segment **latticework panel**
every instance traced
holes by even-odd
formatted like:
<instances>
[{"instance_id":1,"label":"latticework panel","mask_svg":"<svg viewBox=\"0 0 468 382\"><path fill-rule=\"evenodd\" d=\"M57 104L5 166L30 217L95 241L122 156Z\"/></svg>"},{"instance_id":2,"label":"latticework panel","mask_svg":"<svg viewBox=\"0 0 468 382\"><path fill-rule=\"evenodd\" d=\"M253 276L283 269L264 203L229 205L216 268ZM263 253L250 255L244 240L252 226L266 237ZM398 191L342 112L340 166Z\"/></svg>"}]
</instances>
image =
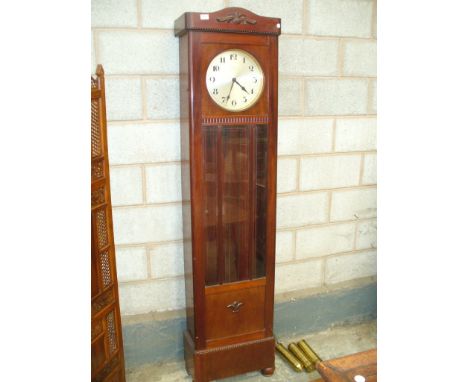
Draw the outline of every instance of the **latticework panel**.
<instances>
[{"instance_id":1,"label":"latticework panel","mask_svg":"<svg viewBox=\"0 0 468 382\"><path fill-rule=\"evenodd\" d=\"M109 352L112 353L116 351L118 346L117 343L117 338L116 334L115 323L114 312L112 311L107 315L106 320L108 344L109 348Z\"/></svg>"},{"instance_id":2,"label":"latticework panel","mask_svg":"<svg viewBox=\"0 0 468 382\"><path fill-rule=\"evenodd\" d=\"M100 188L94 191L92 191L91 196L91 203L92 207L97 206L101 204L105 203L105 191L103 187Z\"/></svg>"},{"instance_id":3,"label":"latticework panel","mask_svg":"<svg viewBox=\"0 0 468 382\"><path fill-rule=\"evenodd\" d=\"M99 109L98 100L91 100L91 149L92 157L96 157L102 154L101 130L99 122Z\"/></svg>"},{"instance_id":4,"label":"latticework panel","mask_svg":"<svg viewBox=\"0 0 468 382\"><path fill-rule=\"evenodd\" d=\"M91 338L93 339L97 337L98 335L102 333L102 322L100 319L99 321L92 323L91 330Z\"/></svg>"},{"instance_id":5,"label":"latticework panel","mask_svg":"<svg viewBox=\"0 0 468 382\"><path fill-rule=\"evenodd\" d=\"M107 215L105 209L101 209L97 211L95 215L96 219L96 225L97 235L98 247L101 249L108 245L108 236Z\"/></svg>"},{"instance_id":6,"label":"latticework panel","mask_svg":"<svg viewBox=\"0 0 468 382\"><path fill-rule=\"evenodd\" d=\"M101 275L103 286L105 287L109 286L112 282L111 270L111 266L109 258L109 254L108 251L107 251L100 253L100 261Z\"/></svg>"},{"instance_id":7,"label":"latticework panel","mask_svg":"<svg viewBox=\"0 0 468 382\"><path fill-rule=\"evenodd\" d=\"M92 162L91 169L92 181L100 179L104 177L104 161L102 160L97 160Z\"/></svg>"}]
</instances>

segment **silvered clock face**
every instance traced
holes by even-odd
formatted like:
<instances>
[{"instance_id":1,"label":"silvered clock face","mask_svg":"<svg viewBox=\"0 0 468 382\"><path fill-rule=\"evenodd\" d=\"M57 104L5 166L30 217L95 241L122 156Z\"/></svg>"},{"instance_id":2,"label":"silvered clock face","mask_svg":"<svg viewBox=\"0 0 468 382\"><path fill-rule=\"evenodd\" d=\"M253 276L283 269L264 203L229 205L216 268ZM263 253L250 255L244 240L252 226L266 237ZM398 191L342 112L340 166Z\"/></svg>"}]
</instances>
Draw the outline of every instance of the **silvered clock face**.
<instances>
[{"instance_id":1,"label":"silvered clock face","mask_svg":"<svg viewBox=\"0 0 468 382\"><path fill-rule=\"evenodd\" d=\"M250 54L244 50L236 49L232 49L221 52L210 63L206 73L206 84L208 92L215 103L227 110L232 112L245 110L252 106L259 98L263 90L264 82L264 75L261 67L257 60Z\"/></svg>"}]
</instances>

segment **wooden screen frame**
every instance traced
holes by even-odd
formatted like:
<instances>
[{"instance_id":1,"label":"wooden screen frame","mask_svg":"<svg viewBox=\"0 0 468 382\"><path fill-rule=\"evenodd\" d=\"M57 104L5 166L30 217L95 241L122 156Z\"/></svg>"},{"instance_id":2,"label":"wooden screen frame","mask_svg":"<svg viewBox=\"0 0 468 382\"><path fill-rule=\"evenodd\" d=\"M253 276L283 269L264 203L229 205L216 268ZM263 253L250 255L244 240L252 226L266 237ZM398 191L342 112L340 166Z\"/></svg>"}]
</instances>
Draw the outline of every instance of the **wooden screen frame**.
<instances>
[{"instance_id":1,"label":"wooden screen frame","mask_svg":"<svg viewBox=\"0 0 468 382\"><path fill-rule=\"evenodd\" d=\"M107 138L107 131L104 70L99 64L96 71L96 78L91 77L91 245L91 273L92 285L91 308L91 359L92 363L91 378L92 382L125 382L125 366L117 278L112 215Z\"/></svg>"}]
</instances>

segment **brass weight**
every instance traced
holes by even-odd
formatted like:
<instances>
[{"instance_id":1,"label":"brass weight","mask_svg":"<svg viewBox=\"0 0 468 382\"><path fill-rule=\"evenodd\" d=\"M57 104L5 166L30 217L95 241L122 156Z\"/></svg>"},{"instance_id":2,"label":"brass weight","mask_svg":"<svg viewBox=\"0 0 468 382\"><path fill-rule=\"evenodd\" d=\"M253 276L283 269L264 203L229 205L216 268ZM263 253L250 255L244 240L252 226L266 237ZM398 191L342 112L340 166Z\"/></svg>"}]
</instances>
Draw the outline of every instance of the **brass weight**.
<instances>
[{"instance_id":1,"label":"brass weight","mask_svg":"<svg viewBox=\"0 0 468 382\"><path fill-rule=\"evenodd\" d=\"M303 368L303 367L300 361L292 354L286 348L282 343L277 342L275 346L276 349L283 357L293 368L296 372L301 372Z\"/></svg>"},{"instance_id":2,"label":"brass weight","mask_svg":"<svg viewBox=\"0 0 468 382\"><path fill-rule=\"evenodd\" d=\"M297 344L298 346L310 361L314 366L319 362L323 361L322 360L313 350L304 339L301 339Z\"/></svg>"},{"instance_id":3,"label":"brass weight","mask_svg":"<svg viewBox=\"0 0 468 382\"><path fill-rule=\"evenodd\" d=\"M307 372L311 372L315 370L315 366L314 365L306 356L295 343L290 343L292 344L289 344L288 348L298 359L304 366Z\"/></svg>"}]
</instances>

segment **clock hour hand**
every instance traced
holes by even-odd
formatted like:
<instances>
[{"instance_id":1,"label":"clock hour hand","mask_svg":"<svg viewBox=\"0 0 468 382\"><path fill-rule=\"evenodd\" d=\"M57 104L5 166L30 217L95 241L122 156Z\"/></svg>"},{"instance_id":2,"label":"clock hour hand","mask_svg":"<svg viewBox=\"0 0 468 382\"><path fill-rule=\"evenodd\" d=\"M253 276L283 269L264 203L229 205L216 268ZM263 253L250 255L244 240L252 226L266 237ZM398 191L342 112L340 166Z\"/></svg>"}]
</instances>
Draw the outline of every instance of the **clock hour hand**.
<instances>
[{"instance_id":1,"label":"clock hour hand","mask_svg":"<svg viewBox=\"0 0 468 382\"><path fill-rule=\"evenodd\" d=\"M248 94L249 94L245 87L243 86L234 78L233 81L239 85L243 91L247 93Z\"/></svg>"}]
</instances>

